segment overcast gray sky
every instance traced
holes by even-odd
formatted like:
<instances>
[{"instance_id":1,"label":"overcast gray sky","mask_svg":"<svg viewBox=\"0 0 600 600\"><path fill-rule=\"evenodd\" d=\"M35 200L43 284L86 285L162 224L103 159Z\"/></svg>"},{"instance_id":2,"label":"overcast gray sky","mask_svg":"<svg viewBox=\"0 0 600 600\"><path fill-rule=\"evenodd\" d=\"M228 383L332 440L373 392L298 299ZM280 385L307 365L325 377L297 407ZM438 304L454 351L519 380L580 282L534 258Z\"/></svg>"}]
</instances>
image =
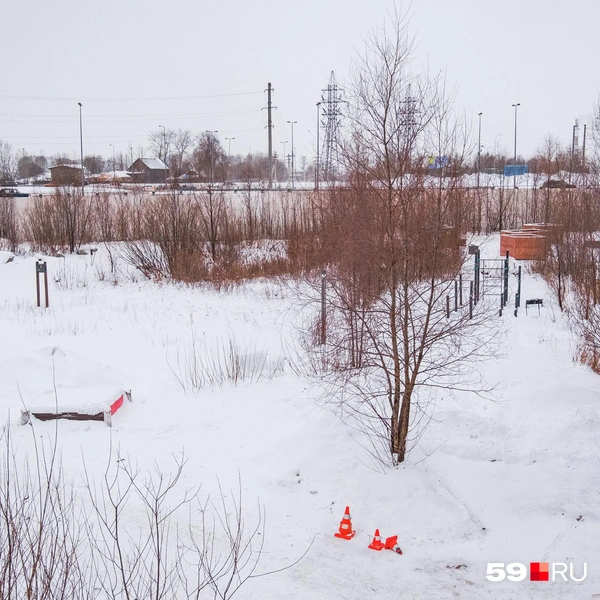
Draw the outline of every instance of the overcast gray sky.
<instances>
[{"instance_id":1,"label":"overcast gray sky","mask_svg":"<svg viewBox=\"0 0 600 600\"><path fill-rule=\"evenodd\" d=\"M501 0L415 0L412 5L388 0L307 0L294 2L269 0L128 0L54 0L3 0L0 42L0 139L28 152L79 154L79 100L82 104L84 152L111 156L113 143L118 153L147 146L147 133L161 125L194 131L216 130L226 150L231 139L231 154L267 150L265 87L270 80L275 90L274 147L281 154L284 141L291 142L290 120L297 121L294 131L296 154L313 160L315 143L316 105L333 69L341 86L347 81L351 60L363 47L366 33L383 25L394 7L408 8L417 44L414 68L445 69L449 86L456 86L456 109L465 113L477 135L477 113L482 112L482 145L491 149L499 145L512 154L514 135L514 103L521 103L518 115L518 151L529 156L550 132L569 145L576 117L583 125L600 93L598 25L600 21L600 4L595 0Z\"/></svg>"}]
</instances>

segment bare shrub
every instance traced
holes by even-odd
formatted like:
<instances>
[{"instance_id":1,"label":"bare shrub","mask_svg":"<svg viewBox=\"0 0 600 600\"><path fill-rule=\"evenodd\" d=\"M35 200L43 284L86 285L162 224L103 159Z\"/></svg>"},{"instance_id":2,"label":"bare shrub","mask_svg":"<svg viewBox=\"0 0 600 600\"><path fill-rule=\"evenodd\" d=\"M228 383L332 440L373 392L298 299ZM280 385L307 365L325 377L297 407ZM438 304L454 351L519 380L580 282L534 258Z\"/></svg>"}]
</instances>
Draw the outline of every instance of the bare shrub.
<instances>
[{"instance_id":1,"label":"bare shrub","mask_svg":"<svg viewBox=\"0 0 600 600\"><path fill-rule=\"evenodd\" d=\"M58 264L54 263L52 270L52 277L57 288L61 290L70 290L78 288L84 288L88 286L88 282L87 269L78 261L72 261L62 258Z\"/></svg>"},{"instance_id":2,"label":"bare shrub","mask_svg":"<svg viewBox=\"0 0 600 600\"><path fill-rule=\"evenodd\" d=\"M67 189L57 188L52 196L44 197L29 204L25 214L25 228L28 239L33 243L35 248L48 254L56 254L66 250L72 253L84 243L91 241L90 207L91 202L89 197L76 191Z\"/></svg>"},{"instance_id":3,"label":"bare shrub","mask_svg":"<svg viewBox=\"0 0 600 600\"><path fill-rule=\"evenodd\" d=\"M80 549L85 543L85 514L81 509L71 488L65 480L60 459L53 448L36 447L36 454L33 460L18 461L7 428L4 432L4 450L0 467L1 484L0 489L0 594L2 598L53 600L61 598L94 598L90 558Z\"/></svg>"},{"instance_id":4,"label":"bare shrub","mask_svg":"<svg viewBox=\"0 0 600 600\"><path fill-rule=\"evenodd\" d=\"M229 599L234 597L247 581L290 568L299 561L275 570L257 572L258 564L263 560L266 528L264 510L259 502L250 527L247 523L248 512L243 506L240 480L229 501L219 484L220 497L214 502L199 499L200 487L181 490L182 476L186 461L184 456L175 458L174 469L166 472L157 467L151 473L143 474L134 466L130 457L109 455L104 477L94 479L84 465L85 496L78 495L67 481L56 447L58 428L51 442L35 442L35 455L18 460L7 428L4 432L4 449L0 461L0 596L7 599L50 600L86 600L101 598L116 600L142 598L214 598Z\"/></svg>"},{"instance_id":5,"label":"bare shrub","mask_svg":"<svg viewBox=\"0 0 600 600\"><path fill-rule=\"evenodd\" d=\"M232 337L225 342L218 341L213 344L206 343L203 339L199 339L192 323L190 344L187 349L175 351L174 364L168 364L176 381L183 391L198 391L208 388L220 387L226 384L238 385L267 380L271 379L284 368L281 360L271 360L266 350L242 344Z\"/></svg>"},{"instance_id":6,"label":"bare shrub","mask_svg":"<svg viewBox=\"0 0 600 600\"><path fill-rule=\"evenodd\" d=\"M258 504L254 525L249 530L245 523L240 480L237 492L229 494L235 500L228 501L219 483L220 500L216 503L199 500L200 487L180 491L179 486L186 460L183 456L176 459L173 473L165 473L157 467L152 474L143 477L127 457L119 457L107 467L101 487L97 487L86 473L86 482L95 520L88 521L94 565L95 585L101 588L107 598L200 598L210 596L224 600L232 598L248 580L277 572L257 572L265 541L265 524L264 509ZM141 513L144 517L135 535L127 525L128 519ZM174 521L184 512L188 513L188 530L175 526ZM278 570L290 569L297 561Z\"/></svg>"},{"instance_id":7,"label":"bare shrub","mask_svg":"<svg viewBox=\"0 0 600 600\"><path fill-rule=\"evenodd\" d=\"M10 251L15 252L20 241L19 221L14 198L2 198L0 201L0 248L4 247Z\"/></svg>"}]
</instances>

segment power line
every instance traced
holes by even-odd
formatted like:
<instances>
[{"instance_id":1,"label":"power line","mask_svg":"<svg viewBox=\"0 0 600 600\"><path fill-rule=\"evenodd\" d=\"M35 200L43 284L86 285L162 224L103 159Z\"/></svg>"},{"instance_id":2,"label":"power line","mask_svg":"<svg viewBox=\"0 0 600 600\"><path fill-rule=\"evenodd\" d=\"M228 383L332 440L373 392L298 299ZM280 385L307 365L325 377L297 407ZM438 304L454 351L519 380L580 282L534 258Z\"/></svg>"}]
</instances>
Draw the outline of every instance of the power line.
<instances>
[{"instance_id":1,"label":"power line","mask_svg":"<svg viewBox=\"0 0 600 600\"><path fill-rule=\"evenodd\" d=\"M0 99L11 100L57 101L67 101L72 102L77 101L100 102L107 101L111 102L130 101L148 101L171 100L199 99L210 98L233 97L237 96L254 95L262 94L262 91L254 91L252 92L244 92L225 94L199 95L189 96L168 96L146 97L71 97L45 96L31 96L9 95L0 95Z\"/></svg>"},{"instance_id":2,"label":"power line","mask_svg":"<svg viewBox=\"0 0 600 600\"><path fill-rule=\"evenodd\" d=\"M187 119L200 119L218 117L224 117L245 114L256 114L261 111L256 109L213 113L196 114L153 115L131 116L122 115L110 116L105 116L97 115L86 118L86 122L91 123L109 123L132 122L141 122L152 121L158 119L166 120ZM76 123L77 119L63 115L36 115L29 119L0 119L0 123L28 123L39 124L48 123L52 124L69 123ZM52 120L42 120L47 117L52 117ZM0 117L9 117L12 115L0 115ZM18 116L28 116L26 115L15 115Z\"/></svg>"}]
</instances>

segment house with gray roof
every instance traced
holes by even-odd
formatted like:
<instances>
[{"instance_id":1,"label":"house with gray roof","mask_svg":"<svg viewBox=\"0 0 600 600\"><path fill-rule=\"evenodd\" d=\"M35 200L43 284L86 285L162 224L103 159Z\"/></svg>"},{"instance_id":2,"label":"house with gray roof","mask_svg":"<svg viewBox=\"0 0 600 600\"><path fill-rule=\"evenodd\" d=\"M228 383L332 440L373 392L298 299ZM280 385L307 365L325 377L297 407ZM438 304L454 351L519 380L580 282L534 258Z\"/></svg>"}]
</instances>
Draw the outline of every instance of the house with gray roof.
<instances>
[{"instance_id":1,"label":"house with gray roof","mask_svg":"<svg viewBox=\"0 0 600 600\"><path fill-rule=\"evenodd\" d=\"M167 181L168 169L162 160L155 158L138 158L128 169L131 175L133 183L163 183Z\"/></svg>"}]
</instances>

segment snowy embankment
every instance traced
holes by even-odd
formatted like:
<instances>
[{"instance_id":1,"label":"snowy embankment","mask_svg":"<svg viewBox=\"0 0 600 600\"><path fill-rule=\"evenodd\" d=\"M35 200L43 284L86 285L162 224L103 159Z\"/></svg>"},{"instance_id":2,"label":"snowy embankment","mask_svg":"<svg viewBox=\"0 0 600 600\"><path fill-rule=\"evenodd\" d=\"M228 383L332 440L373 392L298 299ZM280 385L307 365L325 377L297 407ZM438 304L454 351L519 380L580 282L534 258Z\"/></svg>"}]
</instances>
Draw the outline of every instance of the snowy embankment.
<instances>
[{"instance_id":1,"label":"snowy embankment","mask_svg":"<svg viewBox=\"0 0 600 600\"><path fill-rule=\"evenodd\" d=\"M223 490L235 489L240 477L247 520L253 522L258 497L266 510L266 539L259 571L286 567L312 545L300 564L277 574L252 580L235 596L248 599L281 598L310 600L383 598L440 599L593 598L599 592L600 506L600 378L573 361L574 341L543 280L526 273L523 283L522 299L543 297L543 309L521 309L517 318L507 309L502 318L506 333L501 356L481 366L485 384L495 387L491 399L465 393L439 393L430 424L406 462L396 469L384 469L373 463L359 439L316 401L321 391L296 375L291 367L297 334L305 316L292 288L268 283L252 283L219 292L206 288L151 283L134 274L98 281L101 254L47 259L50 277L50 309L35 308L34 257L20 257L0 266L0 401L18 453L32 452L34 438L54 437L54 423L34 421L33 426L18 426L20 411L54 390L85 384L91 389L116 384L132 389L133 402L124 404L110 428L99 422L59 422L58 442L67 476L73 479L76 490L85 494L83 460L90 476L100 478L116 451L143 471L157 465L166 472L173 467L172 456L186 451L183 486L201 485L203 496ZM485 577L487 562L573 562L578 576L587 562L587 578L583 583L549 582L489 583ZM188 377L196 356L207 366L204 375L226 363L231 347L238 358L239 383L202 387ZM384 537L397 534L403 555L366 549L376 527ZM346 505L350 505L356 536L351 542L333 538ZM53 372L48 366L49 348L69 359ZM62 272L62 283L52 280Z\"/></svg>"}]
</instances>

